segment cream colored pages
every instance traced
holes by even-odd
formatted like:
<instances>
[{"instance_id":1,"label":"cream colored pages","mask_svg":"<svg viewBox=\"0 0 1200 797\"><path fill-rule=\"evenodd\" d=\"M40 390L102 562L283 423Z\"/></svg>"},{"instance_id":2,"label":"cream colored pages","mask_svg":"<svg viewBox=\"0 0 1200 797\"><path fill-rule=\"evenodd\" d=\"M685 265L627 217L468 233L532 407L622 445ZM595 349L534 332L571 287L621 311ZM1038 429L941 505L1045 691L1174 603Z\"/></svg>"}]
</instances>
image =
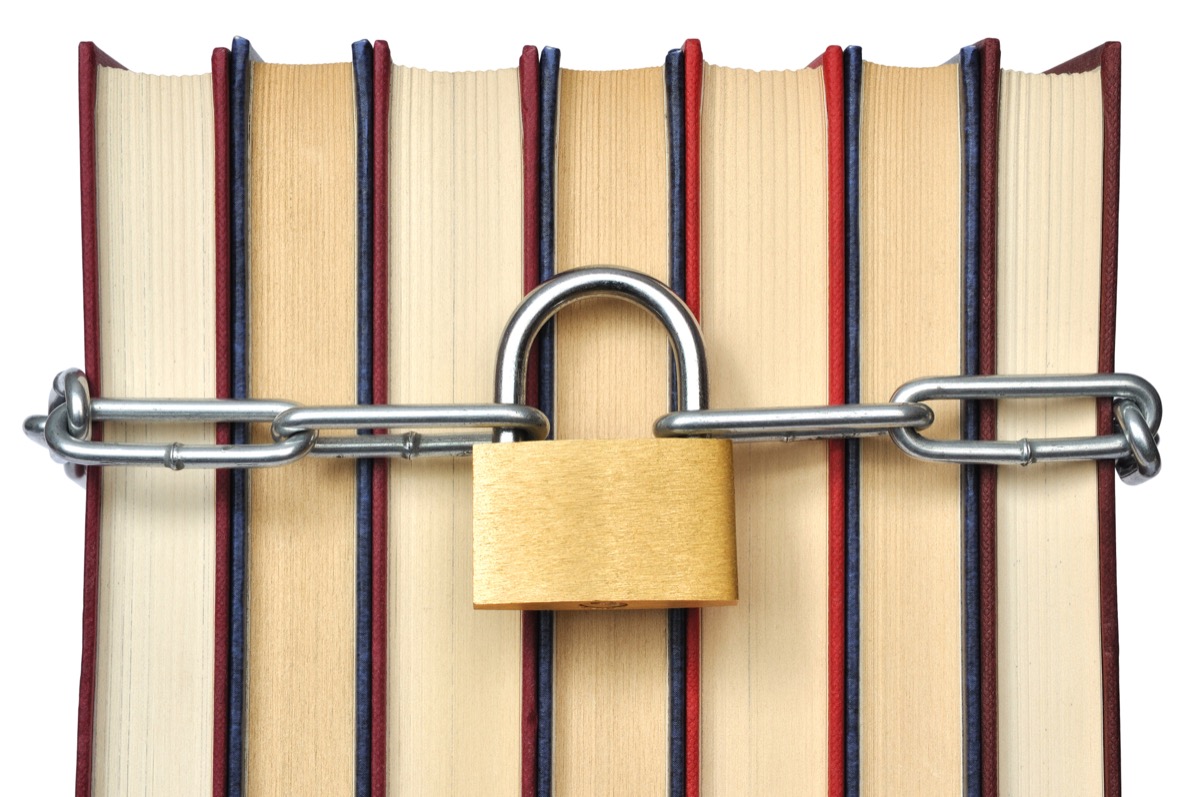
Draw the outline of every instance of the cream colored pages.
<instances>
[{"instance_id":1,"label":"cream colored pages","mask_svg":"<svg viewBox=\"0 0 1200 797\"><path fill-rule=\"evenodd\" d=\"M255 63L252 67L249 173L249 388L251 396L289 399L305 405L355 404L356 322L356 208L354 83L350 65L292 66ZM249 494L247 593L246 789L248 794L343 795L353 792L355 736L355 466L351 460L309 458L285 468L251 471Z\"/></svg>"},{"instance_id":2,"label":"cream colored pages","mask_svg":"<svg viewBox=\"0 0 1200 797\"><path fill-rule=\"evenodd\" d=\"M863 440L861 465L860 634L860 740L861 784L864 795L958 795L963 787L962 543L960 468L906 458L887 438ZM961 373L961 218L959 74L957 63L928 69L896 68L863 63L860 196L861 218L861 399L866 403L888 401L895 388L913 378ZM938 403L931 437L958 437L959 407Z\"/></svg>"},{"instance_id":3,"label":"cream colored pages","mask_svg":"<svg viewBox=\"0 0 1200 797\"><path fill-rule=\"evenodd\" d=\"M592 265L614 265L646 272L665 282L668 277L668 181L666 103L662 68L608 72L560 71L556 215L557 271ZM660 611L606 613L562 612L555 614L554 725L553 780L557 794L662 794L667 790L668 686L666 612ZM653 423L668 407L669 344L665 333L645 311L616 300L592 300L559 313L556 324L555 383L555 436L562 438L649 437Z\"/></svg>"},{"instance_id":4,"label":"cream colored pages","mask_svg":"<svg viewBox=\"0 0 1200 797\"><path fill-rule=\"evenodd\" d=\"M1101 684L1097 475L1095 463L1063 463L1019 469L1000 468L997 485L997 631L1000 793L1006 795L1103 794L1103 692ZM1087 73L1043 76L1002 71L998 189L997 372L1003 374L1095 373L1099 349L1100 267L1103 131L1100 70ZM1090 436L1096 431L1095 403L1089 400L1000 402L997 429L998 438Z\"/></svg>"},{"instance_id":5,"label":"cream colored pages","mask_svg":"<svg viewBox=\"0 0 1200 797\"><path fill-rule=\"evenodd\" d=\"M825 103L822 69L762 73L706 65L702 114L701 314L709 359L714 409L828 404L828 188ZM737 445L734 452L740 601L737 606L703 612L701 786L704 795L826 795L828 771L828 636L829 514L827 445L811 443Z\"/></svg>"},{"instance_id":6,"label":"cream colored pages","mask_svg":"<svg viewBox=\"0 0 1200 797\"><path fill-rule=\"evenodd\" d=\"M102 477L92 793L96 795L157 794L210 796L212 789L215 533L215 479L212 471L171 472L160 468L110 468ZM214 171L214 124L211 76L159 77L100 67L97 74L96 133L101 388L111 397L213 397L216 389ZM109 442L213 442L212 433L178 426L109 424L104 431Z\"/></svg>"},{"instance_id":7,"label":"cream colored pages","mask_svg":"<svg viewBox=\"0 0 1200 797\"><path fill-rule=\"evenodd\" d=\"M389 400L394 403L479 403L492 401L496 348L509 315L522 298L523 163L518 71L439 73L394 66L392 74L390 120ZM389 485L387 760L389 791L399 795L517 794L520 787L520 671L522 659L520 612L475 612L472 599L472 467L469 459L393 460Z\"/></svg>"}]
</instances>

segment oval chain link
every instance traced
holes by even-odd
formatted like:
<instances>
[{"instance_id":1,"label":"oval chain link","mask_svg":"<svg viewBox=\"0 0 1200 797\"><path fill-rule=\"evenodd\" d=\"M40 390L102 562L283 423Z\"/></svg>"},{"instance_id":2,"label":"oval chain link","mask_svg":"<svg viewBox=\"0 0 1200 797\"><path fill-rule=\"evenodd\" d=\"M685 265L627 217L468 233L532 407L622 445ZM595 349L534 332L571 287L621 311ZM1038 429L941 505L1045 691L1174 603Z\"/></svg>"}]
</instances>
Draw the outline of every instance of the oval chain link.
<instances>
[{"instance_id":1,"label":"oval chain link","mask_svg":"<svg viewBox=\"0 0 1200 797\"><path fill-rule=\"evenodd\" d=\"M662 416L653 427L659 437L720 437L740 442L820 440L887 435L906 453L919 459L960 464L1012 464L1072 460L1115 460L1121 479L1134 485L1154 477L1162 467L1156 439L1162 415L1161 399L1150 382L1128 373L1072 376L959 376L914 380L898 389L889 404L723 410L682 410ZM475 445L490 443L502 433L524 440L545 439L550 424L541 410L521 404L299 406L288 401L213 399L91 399L85 375L73 368L56 376L48 415L27 418L24 430L33 439L48 446L55 460L66 463L69 474L79 479L83 466L145 465L172 468L259 468L288 464L305 456L413 458L435 456L468 456ZM921 434L935 419L927 400L997 400L1080 397L1111 399L1118 433L1088 437L1004 441L928 439ZM114 443L91 440L91 426L98 422L271 423L272 443L225 445L169 443ZM332 430L355 430L357 435L322 435ZM411 432L410 427L441 429L434 433Z\"/></svg>"}]
</instances>

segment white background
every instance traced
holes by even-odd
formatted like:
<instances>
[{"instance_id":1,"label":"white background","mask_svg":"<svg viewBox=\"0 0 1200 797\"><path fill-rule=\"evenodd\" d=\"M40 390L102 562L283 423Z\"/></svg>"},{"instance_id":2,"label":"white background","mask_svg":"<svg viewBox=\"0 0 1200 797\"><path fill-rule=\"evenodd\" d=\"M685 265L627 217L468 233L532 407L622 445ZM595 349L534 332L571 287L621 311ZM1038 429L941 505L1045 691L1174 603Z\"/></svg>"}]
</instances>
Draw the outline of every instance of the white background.
<instances>
[{"instance_id":1,"label":"white background","mask_svg":"<svg viewBox=\"0 0 1200 797\"><path fill-rule=\"evenodd\" d=\"M0 439L5 463L0 489L9 519L0 543L0 780L8 794L67 794L73 785L80 636L83 494L19 431L23 416L42 411L53 374L82 362L76 63L76 42L90 38L132 70L176 74L208 72L210 52L236 34L248 37L266 60L282 62L346 61L354 39L388 39L396 62L436 69L476 69L514 66L523 44L560 46L566 67L604 69L660 64L667 49L698 36L709 63L756 68L794 68L805 65L829 44L860 44L868 61L917 66L941 63L965 45L991 35L1001 39L1004 67L1038 72L1111 38L1123 42L1123 124L1117 369L1136 372L1154 381L1166 401L1163 476L1137 488L1118 486L1118 524L1122 726L1125 787L1133 796L1195 787L1198 711L1196 672L1197 493L1196 437L1185 415L1197 384L1196 329L1197 144L1192 26L1156 3L1054 7L1047 3L956 3L937 8L897 2L875 9L862 3L789 5L768 11L749 2L730 2L708 9L680 2L663 11L644 3L596 5L509 3L476 9L334 2L315 12L293 2L272 8L206 1L198 4L89 4L83 7L26 3L4 15L3 84L1 239L7 249L0 293L5 384L0 393Z\"/></svg>"}]
</instances>

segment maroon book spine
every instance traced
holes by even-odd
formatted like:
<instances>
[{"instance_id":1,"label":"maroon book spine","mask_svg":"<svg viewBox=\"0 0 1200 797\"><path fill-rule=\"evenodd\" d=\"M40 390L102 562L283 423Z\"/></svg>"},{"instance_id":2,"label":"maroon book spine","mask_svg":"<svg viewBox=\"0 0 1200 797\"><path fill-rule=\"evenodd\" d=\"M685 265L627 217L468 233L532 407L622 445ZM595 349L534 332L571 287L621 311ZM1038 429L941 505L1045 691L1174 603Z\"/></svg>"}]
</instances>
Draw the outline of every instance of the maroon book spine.
<instances>
[{"instance_id":1,"label":"maroon book spine","mask_svg":"<svg viewBox=\"0 0 1200 797\"><path fill-rule=\"evenodd\" d=\"M82 247L85 368L93 395L101 395L99 358L98 279L98 250L95 129L96 80L99 66L124 68L90 42L81 42L78 51ZM96 655L100 516L100 468L88 468L86 481L82 650L77 734L76 797L87 797L91 790ZM102 428L94 424L92 435L95 440L103 439Z\"/></svg>"},{"instance_id":2,"label":"maroon book spine","mask_svg":"<svg viewBox=\"0 0 1200 797\"><path fill-rule=\"evenodd\" d=\"M85 369L93 396L103 395L100 377L99 266L95 134L96 81L99 66L124 68L91 42L81 42L78 49L81 204ZM229 50L217 47L211 59L214 112L214 177L215 263L216 395L222 399L231 396L232 364L230 349L230 147ZM86 483L84 561L83 627L77 735L76 796L83 797L91 793L93 749L99 556L101 468L88 468ZM218 470L216 479L215 514L213 754L213 795L225 795L227 779L230 551L230 476L227 470ZM230 429L223 424L216 429L216 443L230 443ZM97 423L92 430L93 439L103 439L102 427Z\"/></svg>"},{"instance_id":3,"label":"maroon book spine","mask_svg":"<svg viewBox=\"0 0 1200 797\"><path fill-rule=\"evenodd\" d=\"M380 40L374 43L373 194L373 400L376 404L388 404L388 356L389 174L390 109L392 62L388 42ZM372 575L371 712L371 792L374 797L382 797L386 794L387 754L387 654L388 534L388 460L380 459L374 463L372 474Z\"/></svg>"},{"instance_id":4,"label":"maroon book spine","mask_svg":"<svg viewBox=\"0 0 1200 797\"><path fill-rule=\"evenodd\" d=\"M539 285L540 247L539 235L540 219L540 173L539 158L541 125L539 56L536 47L527 45L523 48L518 64L523 142L523 289L526 294ZM535 797L537 790L538 683L538 654L539 636L538 613L524 611L522 618L521 720L521 794L525 797ZM527 368L526 397L538 397L538 349L536 345L530 353Z\"/></svg>"},{"instance_id":5,"label":"maroon book spine","mask_svg":"<svg viewBox=\"0 0 1200 797\"><path fill-rule=\"evenodd\" d=\"M703 55L699 39L687 39L683 47L684 67L684 97L685 267L686 303L698 321L701 320L700 270L701 266L700 194L701 184L700 158L701 108L703 73ZM687 614L686 637L685 704L685 791L688 797L698 797L700 791L701 661L701 610L691 608Z\"/></svg>"},{"instance_id":6,"label":"maroon book spine","mask_svg":"<svg viewBox=\"0 0 1200 797\"><path fill-rule=\"evenodd\" d=\"M996 282L997 176L999 135L1000 47L998 39L986 39L975 45L981 54L981 80L979 246L979 368L980 375L994 375L996 371ZM998 795L998 696L997 679L996 466L980 466L979 572L981 736L981 780L984 797ZM995 440L997 416L995 402L980 402L980 440Z\"/></svg>"},{"instance_id":7,"label":"maroon book spine","mask_svg":"<svg viewBox=\"0 0 1200 797\"><path fill-rule=\"evenodd\" d=\"M215 48L211 58L214 119L215 194L214 199L215 240L216 394L217 398L230 398L232 394L232 331L230 286L231 276L231 154L230 51L226 48ZM215 477L215 555L213 765L213 797L225 797L227 782L229 657L231 584L231 504L232 472L226 469L217 469ZM223 424L216 428L216 444L225 445L232 442L230 426Z\"/></svg>"}]
</instances>

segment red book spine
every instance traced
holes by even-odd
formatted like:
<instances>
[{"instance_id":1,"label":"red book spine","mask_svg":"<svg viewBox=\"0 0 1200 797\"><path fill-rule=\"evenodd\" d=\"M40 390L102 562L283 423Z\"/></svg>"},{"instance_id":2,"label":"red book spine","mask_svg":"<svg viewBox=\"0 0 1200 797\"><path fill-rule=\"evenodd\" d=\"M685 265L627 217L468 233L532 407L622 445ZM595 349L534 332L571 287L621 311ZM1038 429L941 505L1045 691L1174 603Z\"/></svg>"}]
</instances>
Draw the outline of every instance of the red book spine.
<instances>
[{"instance_id":1,"label":"red book spine","mask_svg":"<svg viewBox=\"0 0 1200 797\"><path fill-rule=\"evenodd\" d=\"M523 137L523 289L526 294L539 284L540 245L539 240L540 199L539 139L541 126L540 120L539 59L536 47L524 46L518 63ZM521 720L521 794L525 797L535 797L537 786L537 770L538 702L537 685L539 628L537 612L524 612L522 618ZM526 397L531 403L538 394L538 350L535 346L530 354L527 370Z\"/></svg>"},{"instance_id":2,"label":"red book spine","mask_svg":"<svg viewBox=\"0 0 1200 797\"><path fill-rule=\"evenodd\" d=\"M215 48L211 59L214 112L215 199L215 234L216 394L219 399L232 396L231 310L230 291L231 267L231 160L230 51L226 48ZM231 546L231 471L219 468L216 472L215 565L214 652L213 797L225 797L227 776L228 716ZM226 423L216 428L216 444L225 445L231 443L231 430Z\"/></svg>"},{"instance_id":3,"label":"red book spine","mask_svg":"<svg viewBox=\"0 0 1200 797\"><path fill-rule=\"evenodd\" d=\"M99 66L124 68L90 42L81 42L78 52L83 289L85 368L93 395L101 395L99 358L97 202L96 180L95 125L96 79ZM91 789L98 588L100 507L100 468L91 468L87 471L85 514L83 628L77 735L76 797L86 797ZM97 424L93 428L93 439L102 440L102 428Z\"/></svg>"},{"instance_id":4,"label":"red book spine","mask_svg":"<svg viewBox=\"0 0 1200 797\"><path fill-rule=\"evenodd\" d=\"M996 374L996 276L997 180L999 133L1000 46L997 39L986 39L975 45L981 54L981 90L979 211L979 373L986 376ZM979 467L979 575L981 734L981 780L984 797L998 795L998 727L996 557L996 466ZM994 402L980 402L980 440L994 440L996 436L996 406Z\"/></svg>"},{"instance_id":5,"label":"red book spine","mask_svg":"<svg viewBox=\"0 0 1200 797\"><path fill-rule=\"evenodd\" d=\"M684 169L685 191L685 265L686 303L697 319L701 319L700 274L700 164L701 106L703 71L703 56L699 39L688 39L683 46L684 66ZM700 703L701 613L699 609L689 609L687 617L685 692L685 759L686 763L685 790L688 797L698 797L700 777Z\"/></svg>"},{"instance_id":6,"label":"red book spine","mask_svg":"<svg viewBox=\"0 0 1200 797\"><path fill-rule=\"evenodd\" d=\"M828 258L829 278L829 403L845 404L846 367L845 280L845 152L843 55L841 47L829 46L820 60L824 79L827 125L829 220ZM828 671L828 758L827 791L830 797L836 797L844 792L844 748L845 626L845 444L839 440L828 445L829 557L828 628L829 640Z\"/></svg>"},{"instance_id":7,"label":"red book spine","mask_svg":"<svg viewBox=\"0 0 1200 797\"><path fill-rule=\"evenodd\" d=\"M382 40L374 42L373 197L373 401L377 404L388 404L388 355L389 157L392 60L388 43ZM388 484L389 462L377 459L372 470L372 555L371 792L374 797L382 797L386 794L387 750L387 605L388 583Z\"/></svg>"}]
</instances>

